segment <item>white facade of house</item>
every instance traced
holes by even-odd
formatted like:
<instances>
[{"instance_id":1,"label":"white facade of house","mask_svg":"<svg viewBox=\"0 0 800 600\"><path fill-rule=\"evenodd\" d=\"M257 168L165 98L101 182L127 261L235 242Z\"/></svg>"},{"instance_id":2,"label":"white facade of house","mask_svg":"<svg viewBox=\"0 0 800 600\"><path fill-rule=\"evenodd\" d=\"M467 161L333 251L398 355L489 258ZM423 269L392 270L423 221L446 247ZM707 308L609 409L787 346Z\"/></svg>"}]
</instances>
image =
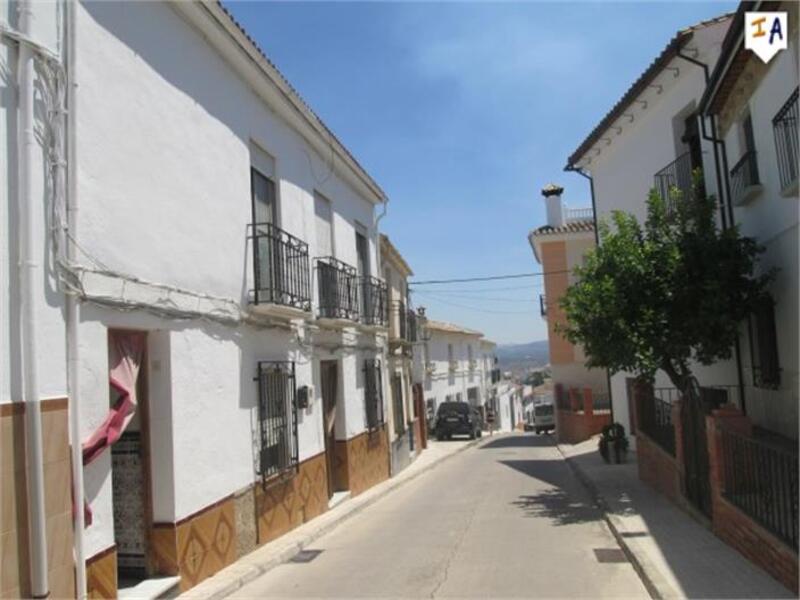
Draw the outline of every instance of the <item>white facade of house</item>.
<instances>
[{"instance_id":1,"label":"white facade of house","mask_svg":"<svg viewBox=\"0 0 800 600\"><path fill-rule=\"evenodd\" d=\"M744 123L748 115L751 120L759 184L745 188L741 196L732 198L734 219L742 235L754 238L765 250L760 261L760 270L776 269L776 277L769 290L775 303L774 314L778 361L780 368L780 383L774 387L757 385L754 370L754 343L745 326L740 337L747 413L755 424L797 440L800 379L798 372L800 357L798 350L798 312L800 308L798 261L800 254L798 243L799 200L797 178L797 93L800 67L797 20L800 15L797 4L786 2L779 9L788 11L788 49L780 52L766 65L754 56L750 56L724 104L724 110L718 112L720 135L724 140L729 170L733 171L748 150L745 139ZM782 183L778 150L780 138L786 136L772 122L795 93L794 113L789 115L788 130L794 129L793 155L783 155L785 169L793 162L795 177ZM714 169L713 161L707 160L706 170ZM729 175L732 186L734 176Z\"/></svg>"},{"instance_id":2,"label":"white facade of house","mask_svg":"<svg viewBox=\"0 0 800 600\"><path fill-rule=\"evenodd\" d=\"M610 220L611 212L619 210L634 215L641 223L646 216L646 200L654 184L654 175L690 150L682 139L685 121L696 109L705 89L705 75L703 69L677 56L672 56L658 72L656 76L622 112L619 118L605 130L593 145L572 162L571 166L582 169L592 177L597 221ZM706 64L712 69L720 54L721 44L731 19L718 19L692 28L690 37L681 50L689 57ZM737 382L735 361L731 360L708 366L694 365L693 370L702 386L735 386ZM611 376L611 390L614 420L621 423L630 432L631 426L627 382L634 375L622 372ZM716 194L716 179L713 171L704 170L705 185L709 194ZM701 138L701 149L704 159L713 155L712 143ZM665 374L658 372L655 387L672 387Z\"/></svg>"},{"instance_id":3,"label":"white facade of house","mask_svg":"<svg viewBox=\"0 0 800 600\"><path fill-rule=\"evenodd\" d=\"M379 276L377 217L386 198L378 187L217 4L130 2L122 3L77 3L77 229L70 233L78 250L77 270L83 294L79 324L81 435L85 440L109 413L109 330L134 330L147 332L146 370L150 425L152 521L174 523L258 482L258 361L294 362L296 387L311 386L309 407L297 411L299 462L325 452L319 361L338 361L336 440L347 440L366 431L364 360L382 360L384 415L388 414L385 369L386 328L347 320L318 320L319 294L314 258L331 255L355 268L359 263L356 232L367 238L367 253L360 275ZM16 46L4 37L0 49L0 67L9 69L0 104L0 133L10 151L0 153L0 235L10 243L0 245L0 404L21 400L21 379L17 257L16 108L10 86L15 79ZM311 310L282 311L252 304L254 252L248 229L252 222L251 167L275 183L275 224L308 245ZM64 296L55 278L50 231L54 197L45 186L45 148L38 149L34 166L35 276L37 361L40 397L67 397ZM107 451L85 469L85 494L94 516L84 535L87 558L115 544L111 451ZM62 51L60 3L35 3L34 37L58 52ZM317 205L324 196L331 209L330 233L321 233ZM1 2L0 19L15 23L11 3Z\"/></svg>"},{"instance_id":4,"label":"white facade of house","mask_svg":"<svg viewBox=\"0 0 800 600\"><path fill-rule=\"evenodd\" d=\"M482 333L450 324L427 319L423 328L423 343L415 346L414 353L415 380L422 383L427 415L429 420L434 416L439 405L446 401L468 402L473 406L482 410L492 393L491 370L493 363L493 343L482 339Z\"/></svg>"},{"instance_id":5,"label":"white facade of house","mask_svg":"<svg viewBox=\"0 0 800 600\"><path fill-rule=\"evenodd\" d=\"M522 388L510 381L502 381L497 385L494 430L500 432L512 432L518 429L524 421L525 417Z\"/></svg>"}]
</instances>

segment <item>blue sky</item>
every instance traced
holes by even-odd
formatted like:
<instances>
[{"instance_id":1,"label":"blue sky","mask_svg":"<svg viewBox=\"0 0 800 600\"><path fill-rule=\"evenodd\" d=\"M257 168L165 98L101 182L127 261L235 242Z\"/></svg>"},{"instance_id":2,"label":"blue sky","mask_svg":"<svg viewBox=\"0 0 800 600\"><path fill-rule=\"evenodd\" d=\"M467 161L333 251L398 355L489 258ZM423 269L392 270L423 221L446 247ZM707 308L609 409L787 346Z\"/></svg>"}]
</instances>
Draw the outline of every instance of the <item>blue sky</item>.
<instances>
[{"instance_id":1,"label":"blue sky","mask_svg":"<svg viewBox=\"0 0 800 600\"><path fill-rule=\"evenodd\" d=\"M526 239L529 230L544 223L544 205L539 190L551 180L565 186L564 200L572 207L590 206L588 185L577 175L562 172L567 157L681 27L736 9L734 2L634 3L341 3L225 2L228 7L293 85L390 196L390 205L381 226L410 264L417 280L471 277L540 271ZM538 297L543 285L541 278L418 287L413 304L427 306L429 316L475 328L502 344L546 339L546 327L538 313Z\"/></svg>"}]
</instances>

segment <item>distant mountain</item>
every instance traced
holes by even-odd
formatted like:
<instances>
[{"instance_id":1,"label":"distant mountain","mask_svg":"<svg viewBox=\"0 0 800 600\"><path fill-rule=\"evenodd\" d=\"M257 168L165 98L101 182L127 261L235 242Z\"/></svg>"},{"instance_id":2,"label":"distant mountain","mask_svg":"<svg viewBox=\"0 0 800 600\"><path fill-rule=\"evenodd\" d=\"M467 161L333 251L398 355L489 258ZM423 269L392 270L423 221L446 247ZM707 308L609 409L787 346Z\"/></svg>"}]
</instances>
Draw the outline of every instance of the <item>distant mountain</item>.
<instances>
[{"instance_id":1,"label":"distant mountain","mask_svg":"<svg viewBox=\"0 0 800 600\"><path fill-rule=\"evenodd\" d=\"M511 365L521 363L527 363L531 366L543 366L549 363L548 340L541 340L523 344L501 344L497 346L496 353L501 368Z\"/></svg>"}]
</instances>

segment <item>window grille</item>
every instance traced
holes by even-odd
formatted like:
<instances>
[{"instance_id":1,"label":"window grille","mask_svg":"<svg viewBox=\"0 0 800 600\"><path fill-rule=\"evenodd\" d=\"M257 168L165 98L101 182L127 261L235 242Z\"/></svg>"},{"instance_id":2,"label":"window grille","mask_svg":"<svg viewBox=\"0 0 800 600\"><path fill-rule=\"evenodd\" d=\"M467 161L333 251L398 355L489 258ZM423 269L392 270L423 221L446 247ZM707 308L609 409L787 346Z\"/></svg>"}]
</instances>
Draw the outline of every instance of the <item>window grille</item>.
<instances>
[{"instance_id":1,"label":"window grille","mask_svg":"<svg viewBox=\"0 0 800 600\"><path fill-rule=\"evenodd\" d=\"M798 178L798 161L800 157L800 152L798 146L798 89L797 87L773 119L773 129L776 147L781 187L785 189Z\"/></svg>"},{"instance_id":2,"label":"window grille","mask_svg":"<svg viewBox=\"0 0 800 600\"><path fill-rule=\"evenodd\" d=\"M366 420L367 427L370 431L378 429L384 422L382 394L382 383L381 364L379 359L366 359L364 366L364 389Z\"/></svg>"},{"instance_id":3,"label":"window grille","mask_svg":"<svg viewBox=\"0 0 800 600\"><path fill-rule=\"evenodd\" d=\"M275 361L258 362L258 384L259 398L258 409L259 431L259 473L264 481L271 477L289 472L297 468L298 460L297 412L295 366L293 362Z\"/></svg>"}]
</instances>

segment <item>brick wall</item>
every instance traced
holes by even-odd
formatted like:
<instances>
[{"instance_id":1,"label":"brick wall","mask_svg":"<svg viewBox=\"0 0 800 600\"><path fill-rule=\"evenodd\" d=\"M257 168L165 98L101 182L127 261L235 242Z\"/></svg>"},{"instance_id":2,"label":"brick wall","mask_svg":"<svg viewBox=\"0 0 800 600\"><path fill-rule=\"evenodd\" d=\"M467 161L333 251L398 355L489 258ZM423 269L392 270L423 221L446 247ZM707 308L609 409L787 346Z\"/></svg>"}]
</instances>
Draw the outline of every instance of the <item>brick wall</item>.
<instances>
[{"instance_id":1,"label":"brick wall","mask_svg":"<svg viewBox=\"0 0 800 600\"><path fill-rule=\"evenodd\" d=\"M681 489L681 469L675 458L663 449L639 429L636 438L636 448L639 478L646 483L675 502L680 504L682 500Z\"/></svg>"},{"instance_id":2,"label":"brick wall","mask_svg":"<svg viewBox=\"0 0 800 600\"><path fill-rule=\"evenodd\" d=\"M571 410L560 409L561 403L556 403L556 432L559 443L575 444L586 440L602 431L603 427L611 423L611 417L609 412L594 413L592 393L590 388L578 390L572 387L569 391L569 403ZM563 393L562 389L557 391L558 394Z\"/></svg>"},{"instance_id":3,"label":"brick wall","mask_svg":"<svg viewBox=\"0 0 800 600\"><path fill-rule=\"evenodd\" d=\"M734 430L743 435L752 435L752 426L748 418L744 416L732 404L712 412L706 419L712 500L712 528L715 534L742 554L752 562L761 567L793 592L798 594L798 555L788 546L723 497L724 483L723 477L725 457L722 452L722 441L719 429L723 426Z\"/></svg>"}]
</instances>

